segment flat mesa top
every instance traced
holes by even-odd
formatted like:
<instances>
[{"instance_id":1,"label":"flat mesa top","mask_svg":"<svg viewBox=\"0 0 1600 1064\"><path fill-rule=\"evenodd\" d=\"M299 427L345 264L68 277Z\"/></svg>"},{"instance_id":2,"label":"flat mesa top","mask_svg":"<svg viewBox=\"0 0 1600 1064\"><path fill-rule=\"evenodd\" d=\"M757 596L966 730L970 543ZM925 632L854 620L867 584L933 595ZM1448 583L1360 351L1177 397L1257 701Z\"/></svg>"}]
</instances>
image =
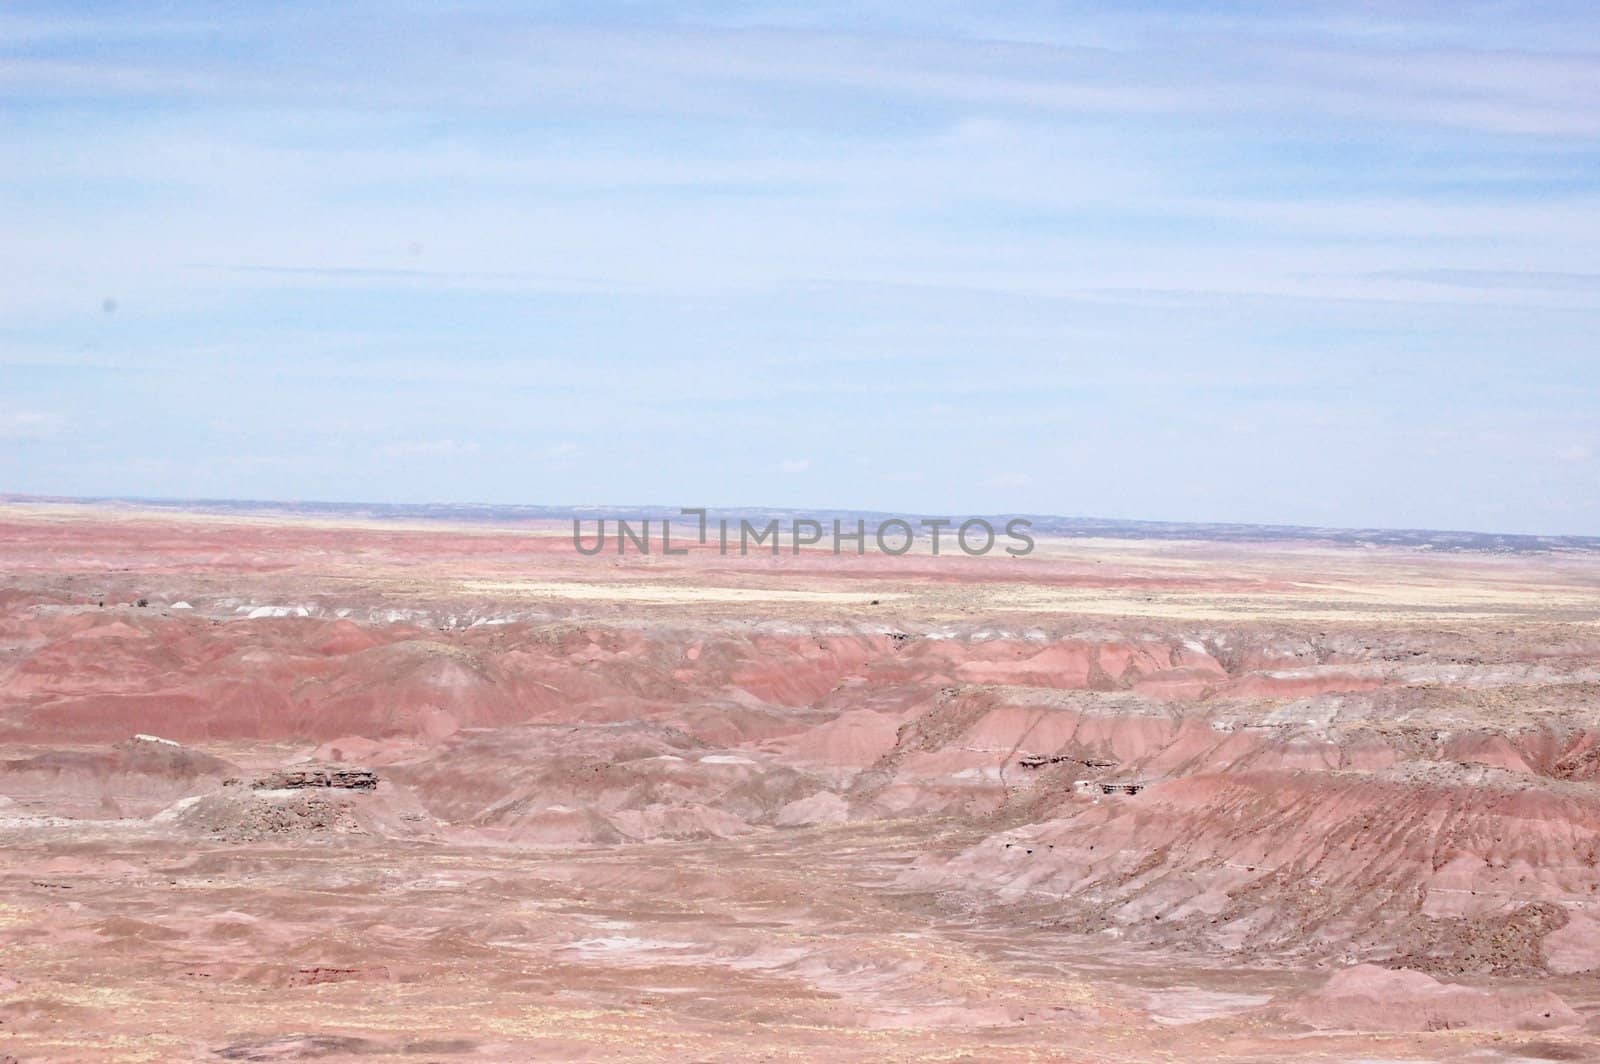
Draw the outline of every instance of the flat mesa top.
<instances>
[{"instance_id":1,"label":"flat mesa top","mask_svg":"<svg viewBox=\"0 0 1600 1064\"><path fill-rule=\"evenodd\" d=\"M881 623L992 618L1010 624L1097 617L1224 622L1267 618L1309 624L1538 622L1593 624L1600 619L1600 551L1480 552L1283 539L1255 542L1038 535L1031 555L969 557L948 548L935 558L924 542L905 555L834 553L825 546L723 554L689 540L685 556L607 551L589 558L573 549L570 523L546 520L530 525L399 523L359 516L195 513L75 504L0 505L0 567L48 586L68 601L143 596L157 609L191 603L198 616L215 612L219 599L256 616L311 615L340 608L465 603L519 610L670 610L679 615Z\"/></svg>"}]
</instances>

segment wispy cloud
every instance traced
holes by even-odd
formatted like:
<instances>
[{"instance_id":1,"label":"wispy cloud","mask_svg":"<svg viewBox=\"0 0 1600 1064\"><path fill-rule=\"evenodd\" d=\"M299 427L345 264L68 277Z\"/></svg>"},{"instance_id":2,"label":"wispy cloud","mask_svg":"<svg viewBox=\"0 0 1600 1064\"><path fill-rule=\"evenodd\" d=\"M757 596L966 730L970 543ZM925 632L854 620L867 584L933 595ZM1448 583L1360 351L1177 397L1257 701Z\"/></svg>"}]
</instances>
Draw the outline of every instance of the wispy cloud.
<instances>
[{"instance_id":1,"label":"wispy cloud","mask_svg":"<svg viewBox=\"0 0 1600 1064\"><path fill-rule=\"evenodd\" d=\"M1566 462L1587 462L1594 458L1596 453L1595 448L1587 444L1570 444L1557 450L1555 456L1558 460Z\"/></svg>"},{"instance_id":2,"label":"wispy cloud","mask_svg":"<svg viewBox=\"0 0 1600 1064\"><path fill-rule=\"evenodd\" d=\"M378 449L383 456L390 458L427 458L458 457L476 454L479 450L479 445L471 441L459 441L451 439L400 441L386 444Z\"/></svg>"},{"instance_id":3,"label":"wispy cloud","mask_svg":"<svg viewBox=\"0 0 1600 1064\"><path fill-rule=\"evenodd\" d=\"M1566 292L1600 292L1600 273L1505 270L1432 269L1428 270L1390 271L1376 276L1390 279L1477 290L1520 290Z\"/></svg>"},{"instance_id":4,"label":"wispy cloud","mask_svg":"<svg viewBox=\"0 0 1600 1064\"><path fill-rule=\"evenodd\" d=\"M0 409L0 440L12 442L25 442L45 440L56 435L65 427L65 421L60 415L32 410L14 410Z\"/></svg>"}]
</instances>

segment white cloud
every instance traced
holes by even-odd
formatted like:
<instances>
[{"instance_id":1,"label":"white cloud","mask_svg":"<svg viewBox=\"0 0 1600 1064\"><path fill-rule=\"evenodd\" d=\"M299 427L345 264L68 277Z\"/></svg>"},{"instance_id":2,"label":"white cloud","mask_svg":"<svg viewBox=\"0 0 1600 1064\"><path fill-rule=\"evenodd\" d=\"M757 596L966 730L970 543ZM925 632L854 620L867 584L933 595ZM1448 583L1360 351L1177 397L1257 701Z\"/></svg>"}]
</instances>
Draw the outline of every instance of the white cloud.
<instances>
[{"instance_id":1,"label":"white cloud","mask_svg":"<svg viewBox=\"0 0 1600 1064\"><path fill-rule=\"evenodd\" d=\"M56 435L65 424L64 420L56 414L26 410L0 411L0 440L15 442L39 441Z\"/></svg>"},{"instance_id":2,"label":"white cloud","mask_svg":"<svg viewBox=\"0 0 1600 1064\"><path fill-rule=\"evenodd\" d=\"M479 450L478 444L471 441L459 441L452 439L400 441L385 445L379 450L385 457L396 458L423 457L455 457L473 454Z\"/></svg>"},{"instance_id":3,"label":"white cloud","mask_svg":"<svg viewBox=\"0 0 1600 1064\"><path fill-rule=\"evenodd\" d=\"M778 471L785 474L798 474L806 472L811 468L812 463L809 458L801 458L797 459L786 459L779 463Z\"/></svg>"}]
</instances>

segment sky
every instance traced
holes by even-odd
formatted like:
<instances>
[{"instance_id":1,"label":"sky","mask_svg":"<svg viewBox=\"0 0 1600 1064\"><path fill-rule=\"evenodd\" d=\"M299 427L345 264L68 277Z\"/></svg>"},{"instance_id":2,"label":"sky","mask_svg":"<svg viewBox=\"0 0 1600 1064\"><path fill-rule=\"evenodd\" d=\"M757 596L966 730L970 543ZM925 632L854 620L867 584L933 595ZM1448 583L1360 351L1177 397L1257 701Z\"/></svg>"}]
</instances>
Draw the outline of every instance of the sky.
<instances>
[{"instance_id":1,"label":"sky","mask_svg":"<svg viewBox=\"0 0 1600 1064\"><path fill-rule=\"evenodd\" d=\"M118 4L12 2L0 6L0 492L188 498L832 508L1600 534L1600 8L1579 2L812 3Z\"/></svg>"}]
</instances>

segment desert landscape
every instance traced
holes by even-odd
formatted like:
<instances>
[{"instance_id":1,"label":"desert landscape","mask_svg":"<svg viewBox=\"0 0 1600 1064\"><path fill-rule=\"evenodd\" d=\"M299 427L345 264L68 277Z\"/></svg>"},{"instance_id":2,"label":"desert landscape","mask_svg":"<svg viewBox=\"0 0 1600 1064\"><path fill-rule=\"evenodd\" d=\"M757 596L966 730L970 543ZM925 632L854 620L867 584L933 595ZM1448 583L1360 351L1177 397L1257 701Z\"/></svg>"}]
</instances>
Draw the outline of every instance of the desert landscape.
<instances>
[{"instance_id":1,"label":"desert landscape","mask_svg":"<svg viewBox=\"0 0 1600 1064\"><path fill-rule=\"evenodd\" d=\"M845 555L577 557L566 525L10 503L0 515L0 1056L9 1061L1054 1060L1550 1061L1600 1059L1600 554L1586 549L1466 550L1276 539L1261 542L1046 536L1030 558Z\"/></svg>"},{"instance_id":2,"label":"desert landscape","mask_svg":"<svg viewBox=\"0 0 1600 1064\"><path fill-rule=\"evenodd\" d=\"M525 1064L530 1063L1528 1064L1600 1060L1600 3L1565 0L1075 0L1069 3L396 2L379 4L7 1L0 8L0 1064Z\"/></svg>"}]
</instances>

